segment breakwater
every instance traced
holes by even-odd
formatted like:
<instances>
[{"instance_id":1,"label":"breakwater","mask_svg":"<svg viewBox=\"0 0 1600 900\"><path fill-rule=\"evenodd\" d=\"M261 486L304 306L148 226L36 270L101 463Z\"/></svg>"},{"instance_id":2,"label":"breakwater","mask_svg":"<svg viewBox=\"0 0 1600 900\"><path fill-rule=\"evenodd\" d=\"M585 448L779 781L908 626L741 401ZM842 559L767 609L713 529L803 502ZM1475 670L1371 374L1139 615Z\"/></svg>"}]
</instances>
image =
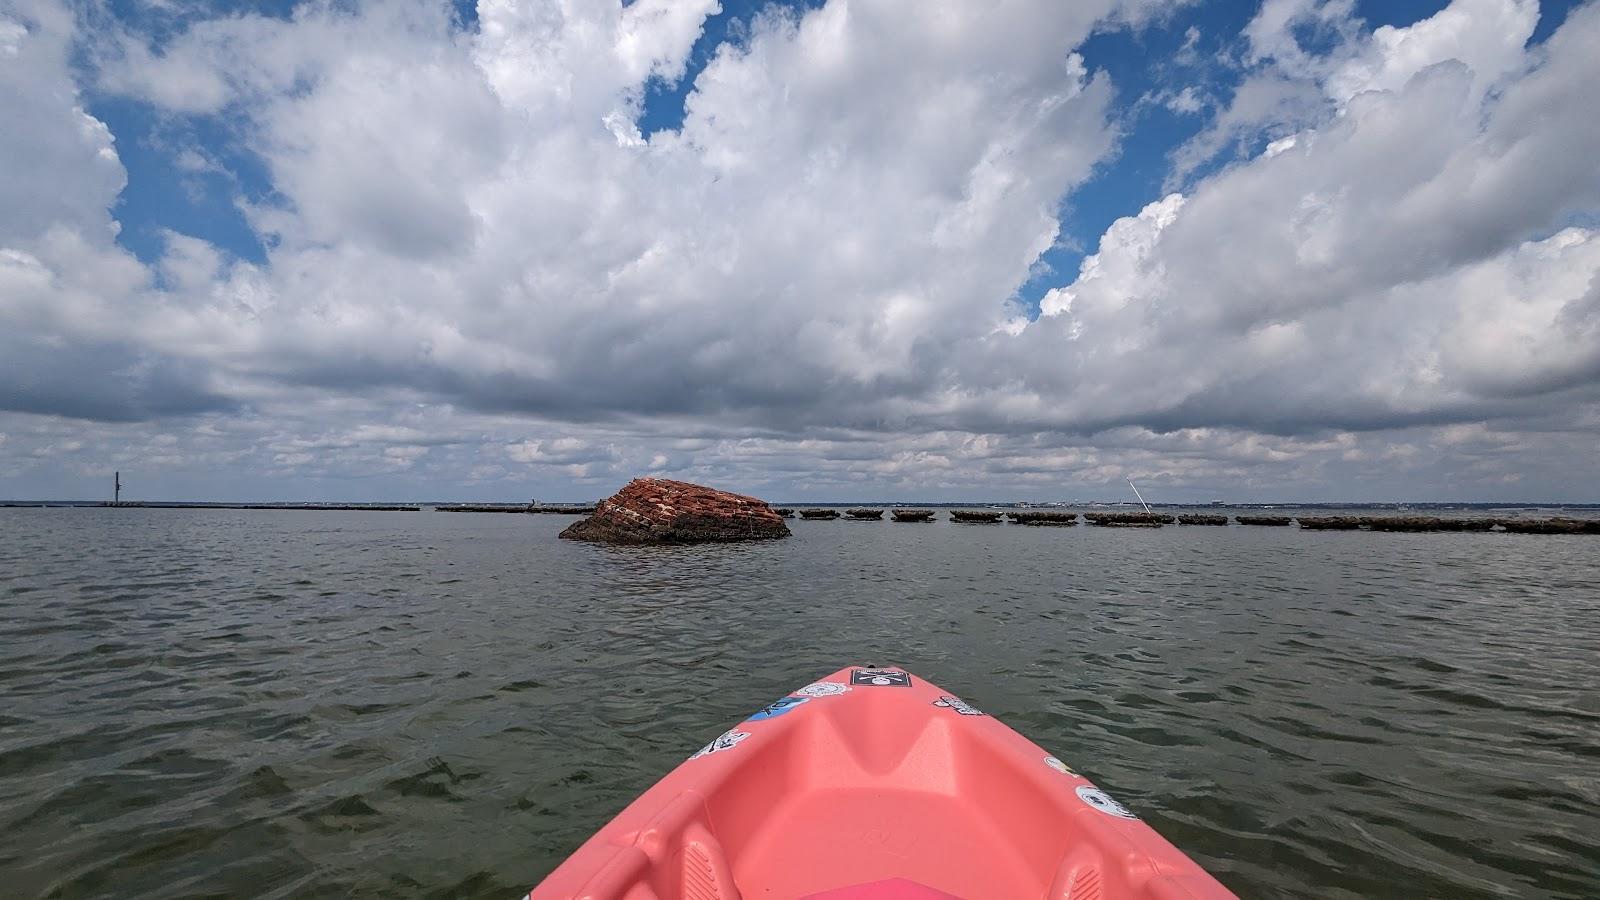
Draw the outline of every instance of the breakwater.
<instances>
[{"instance_id":1,"label":"breakwater","mask_svg":"<svg viewBox=\"0 0 1600 900\"><path fill-rule=\"evenodd\" d=\"M1172 522L1172 516L1147 512L1088 512L1083 516L1090 524L1103 527L1159 527Z\"/></svg>"},{"instance_id":2,"label":"breakwater","mask_svg":"<svg viewBox=\"0 0 1600 900\"><path fill-rule=\"evenodd\" d=\"M417 512L422 510L422 505L371 503L253 503L130 501L94 503L65 503L8 501L0 503L0 507L15 508L79 508L164 509L281 511L356 511L379 512Z\"/></svg>"},{"instance_id":3,"label":"breakwater","mask_svg":"<svg viewBox=\"0 0 1600 900\"><path fill-rule=\"evenodd\" d=\"M1018 525L1071 527L1081 523L1108 528L1159 528L1167 526L1274 527L1313 531L1362 531L1386 533L1445 533L1496 532L1535 535L1600 535L1600 517L1585 518L1571 515L1534 515L1487 511L1449 515L1391 515L1317 511L1292 513L1245 511L1229 514L1181 510L1073 509L1025 507L1013 508L863 507L772 507L780 517L812 520L885 521L898 523L947 521L964 524L1002 524L1007 521ZM450 503L259 503L128 501L119 503L82 501L10 501L0 501L0 508L30 508L297 511L416 512L431 509L438 512L555 515L587 515L595 512L594 504ZM1590 507L1574 507L1592 515Z\"/></svg>"},{"instance_id":4,"label":"breakwater","mask_svg":"<svg viewBox=\"0 0 1600 900\"><path fill-rule=\"evenodd\" d=\"M1547 535L1600 534L1600 518L1489 516L1431 516L1327 515L1227 514L1150 511L999 509L949 509L946 521L959 524L1002 524L1007 521L1024 526L1076 526L1082 521L1094 526L1113 528L1160 528L1168 526L1251 527L1295 527L1307 531L1361 531L1403 533L1498 532ZM873 521L882 520L885 509L858 507L842 511L828 507L799 510L801 519ZM899 508L889 510L892 522L940 522L937 508ZM793 514L785 507L778 512Z\"/></svg>"},{"instance_id":5,"label":"breakwater","mask_svg":"<svg viewBox=\"0 0 1600 900\"><path fill-rule=\"evenodd\" d=\"M444 504L434 507L439 512L478 513L505 513L567 515L586 515L595 511L595 505L523 505L501 504Z\"/></svg>"},{"instance_id":6,"label":"breakwater","mask_svg":"<svg viewBox=\"0 0 1600 900\"><path fill-rule=\"evenodd\" d=\"M1037 526L1076 526L1078 522L1078 514L1074 512L1063 512L1022 510L1006 514L1012 521L1022 525Z\"/></svg>"}]
</instances>

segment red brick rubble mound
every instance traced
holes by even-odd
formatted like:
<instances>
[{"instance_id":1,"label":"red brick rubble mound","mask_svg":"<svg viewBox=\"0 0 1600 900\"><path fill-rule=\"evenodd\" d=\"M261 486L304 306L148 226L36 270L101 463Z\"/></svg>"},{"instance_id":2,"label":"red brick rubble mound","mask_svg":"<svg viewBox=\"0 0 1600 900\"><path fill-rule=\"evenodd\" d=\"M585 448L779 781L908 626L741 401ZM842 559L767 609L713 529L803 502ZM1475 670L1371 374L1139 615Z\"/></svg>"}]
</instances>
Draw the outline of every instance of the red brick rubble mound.
<instances>
[{"instance_id":1,"label":"red brick rubble mound","mask_svg":"<svg viewBox=\"0 0 1600 900\"><path fill-rule=\"evenodd\" d=\"M560 538L628 544L680 544L782 538L791 534L782 518L760 499L722 491L695 484L664 479L642 478L633 480L615 495L598 503L593 514L562 531Z\"/></svg>"}]
</instances>

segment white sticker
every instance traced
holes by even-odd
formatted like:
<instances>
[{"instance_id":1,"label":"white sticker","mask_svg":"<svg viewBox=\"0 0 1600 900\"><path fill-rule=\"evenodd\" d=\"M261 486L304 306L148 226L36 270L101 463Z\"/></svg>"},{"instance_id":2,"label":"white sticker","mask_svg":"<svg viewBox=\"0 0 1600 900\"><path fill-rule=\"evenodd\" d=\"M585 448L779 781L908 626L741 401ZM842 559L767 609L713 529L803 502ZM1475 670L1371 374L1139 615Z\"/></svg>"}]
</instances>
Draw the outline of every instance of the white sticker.
<instances>
[{"instance_id":1,"label":"white sticker","mask_svg":"<svg viewBox=\"0 0 1600 900\"><path fill-rule=\"evenodd\" d=\"M1077 796L1086 804L1100 811L1113 816L1129 819L1136 819L1135 815L1126 808L1103 791L1089 785L1080 785L1076 790Z\"/></svg>"},{"instance_id":2,"label":"white sticker","mask_svg":"<svg viewBox=\"0 0 1600 900\"><path fill-rule=\"evenodd\" d=\"M1043 760L1047 766L1063 774L1076 777L1078 775L1061 760L1053 756L1048 756Z\"/></svg>"},{"instance_id":3,"label":"white sticker","mask_svg":"<svg viewBox=\"0 0 1600 900\"><path fill-rule=\"evenodd\" d=\"M749 733L730 730L719 736L689 758L693 760L717 752L734 748L738 744L749 736Z\"/></svg>"},{"instance_id":4,"label":"white sticker","mask_svg":"<svg viewBox=\"0 0 1600 900\"><path fill-rule=\"evenodd\" d=\"M843 683L822 681L814 683L795 691L796 695L814 698L839 695L849 691L849 686Z\"/></svg>"},{"instance_id":5,"label":"white sticker","mask_svg":"<svg viewBox=\"0 0 1600 900\"><path fill-rule=\"evenodd\" d=\"M964 716L981 716L986 715L982 711L966 703L957 697L945 695L934 701L932 705L939 707L952 709Z\"/></svg>"}]
</instances>

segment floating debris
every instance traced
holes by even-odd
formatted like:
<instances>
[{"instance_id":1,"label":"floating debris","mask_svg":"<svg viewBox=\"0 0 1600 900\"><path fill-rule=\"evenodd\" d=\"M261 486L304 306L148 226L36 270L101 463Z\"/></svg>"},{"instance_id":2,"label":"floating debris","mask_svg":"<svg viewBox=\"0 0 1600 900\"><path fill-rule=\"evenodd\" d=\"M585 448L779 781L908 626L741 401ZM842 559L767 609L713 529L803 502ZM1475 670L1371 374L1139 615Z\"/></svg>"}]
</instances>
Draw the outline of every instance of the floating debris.
<instances>
[{"instance_id":1,"label":"floating debris","mask_svg":"<svg viewBox=\"0 0 1600 900\"><path fill-rule=\"evenodd\" d=\"M802 519L819 520L828 520L840 518L838 510L832 509L804 509L799 512Z\"/></svg>"},{"instance_id":2,"label":"floating debris","mask_svg":"<svg viewBox=\"0 0 1600 900\"><path fill-rule=\"evenodd\" d=\"M1216 526L1227 526L1229 522L1229 517L1225 515L1207 514L1180 514L1176 516L1176 524L1185 525Z\"/></svg>"},{"instance_id":3,"label":"floating debris","mask_svg":"<svg viewBox=\"0 0 1600 900\"><path fill-rule=\"evenodd\" d=\"M1266 515L1237 515L1236 519L1240 525L1282 527L1290 525L1293 519L1288 516Z\"/></svg>"},{"instance_id":4,"label":"floating debris","mask_svg":"<svg viewBox=\"0 0 1600 900\"><path fill-rule=\"evenodd\" d=\"M857 520L880 520L885 512L881 509L863 508L852 508L845 511L849 518Z\"/></svg>"},{"instance_id":5,"label":"floating debris","mask_svg":"<svg viewBox=\"0 0 1600 900\"><path fill-rule=\"evenodd\" d=\"M952 510L950 515L952 522L978 524L993 524L999 522L1002 514L998 511Z\"/></svg>"},{"instance_id":6,"label":"floating debris","mask_svg":"<svg viewBox=\"0 0 1600 900\"><path fill-rule=\"evenodd\" d=\"M934 511L927 509L894 509L891 514L892 520L896 522L931 522L934 518Z\"/></svg>"}]
</instances>

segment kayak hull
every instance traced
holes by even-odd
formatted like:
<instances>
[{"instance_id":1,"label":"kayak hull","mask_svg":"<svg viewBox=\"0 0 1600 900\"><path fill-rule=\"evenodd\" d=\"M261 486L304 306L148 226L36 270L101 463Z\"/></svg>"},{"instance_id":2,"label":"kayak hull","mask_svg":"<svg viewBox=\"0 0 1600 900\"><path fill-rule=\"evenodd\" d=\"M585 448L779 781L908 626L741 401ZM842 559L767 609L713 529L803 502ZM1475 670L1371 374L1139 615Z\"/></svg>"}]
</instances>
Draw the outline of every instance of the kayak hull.
<instances>
[{"instance_id":1,"label":"kayak hull","mask_svg":"<svg viewBox=\"0 0 1600 900\"><path fill-rule=\"evenodd\" d=\"M1131 898L1207 900L1233 896L1202 869L1114 800L1026 738L949 693L902 669L850 667L799 689L725 732L639 797L528 895L529 900L611 900L777 898L860 900L867 898L1047 898L1051 900L1113 900Z\"/></svg>"}]
</instances>

